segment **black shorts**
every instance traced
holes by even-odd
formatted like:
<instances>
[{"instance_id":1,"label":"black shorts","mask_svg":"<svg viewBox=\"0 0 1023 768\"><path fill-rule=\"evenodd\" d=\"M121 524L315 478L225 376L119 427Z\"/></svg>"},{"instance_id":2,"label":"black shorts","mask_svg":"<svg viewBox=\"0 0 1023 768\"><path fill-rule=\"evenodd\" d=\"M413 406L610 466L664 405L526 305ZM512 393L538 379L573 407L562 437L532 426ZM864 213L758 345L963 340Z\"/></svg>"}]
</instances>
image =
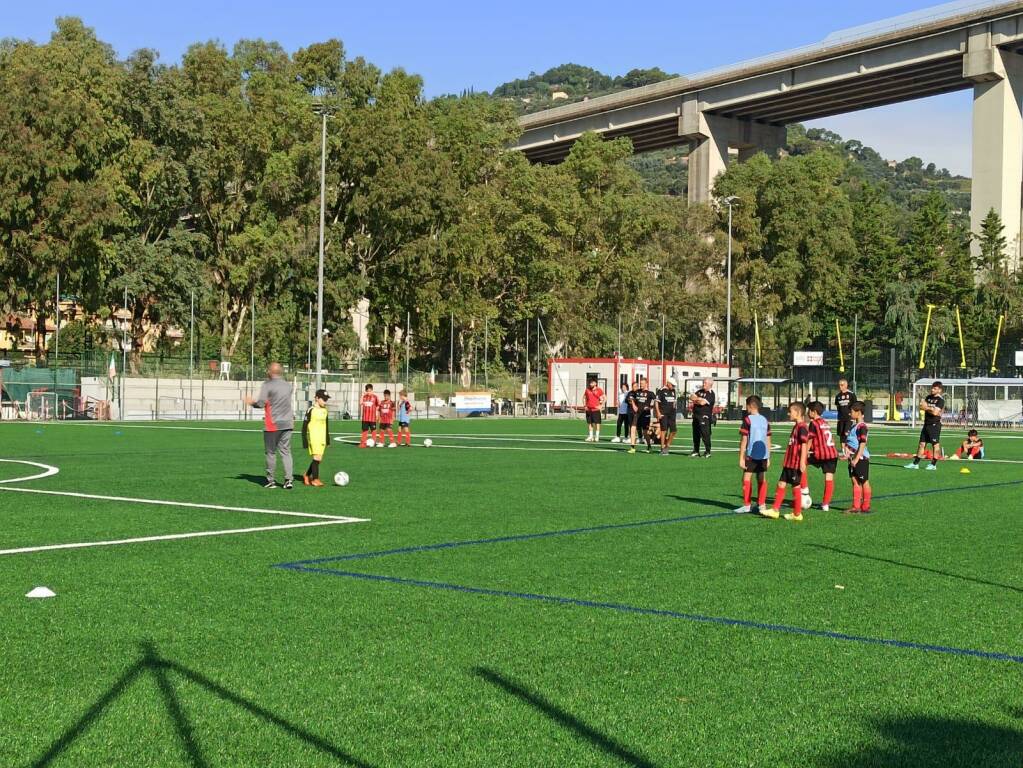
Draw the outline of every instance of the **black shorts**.
<instances>
[{"instance_id":1,"label":"black shorts","mask_svg":"<svg viewBox=\"0 0 1023 768\"><path fill-rule=\"evenodd\" d=\"M362 425L361 427L362 431L374 431L377 427L377 423L373 421L362 421Z\"/></svg>"},{"instance_id":2,"label":"black shorts","mask_svg":"<svg viewBox=\"0 0 1023 768\"><path fill-rule=\"evenodd\" d=\"M676 416L663 416L660 420L660 426L662 431L674 433L677 432L677 420Z\"/></svg>"},{"instance_id":3,"label":"black shorts","mask_svg":"<svg viewBox=\"0 0 1023 768\"><path fill-rule=\"evenodd\" d=\"M801 485L803 471L797 468L791 468L783 467L780 479L780 481L794 486Z\"/></svg>"},{"instance_id":4,"label":"black shorts","mask_svg":"<svg viewBox=\"0 0 1023 768\"><path fill-rule=\"evenodd\" d=\"M848 468L850 478L853 478L859 482L862 483L869 481L869 458L862 458L854 465L850 460Z\"/></svg>"},{"instance_id":5,"label":"black shorts","mask_svg":"<svg viewBox=\"0 0 1023 768\"><path fill-rule=\"evenodd\" d=\"M593 411L587 410L586 413L586 423L590 425L597 425L601 424L602 420L602 413L598 410Z\"/></svg>"},{"instance_id":6,"label":"black shorts","mask_svg":"<svg viewBox=\"0 0 1023 768\"><path fill-rule=\"evenodd\" d=\"M768 468L768 459L755 459L747 456L745 460L745 473L761 474L766 472Z\"/></svg>"},{"instance_id":7,"label":"black shorts","mask_svg":"<svg viewBox=\"0 0 1023 768\"><path fill-rule=\"evenodd\" d=\"M643 411L641 412L634 412L631 417L630 424L636 427L638 431L642 432L648 429L650 422L650 415L649 411Z\"/></svg>"},{"instance_id":8,"label":"black shorts","mask_svg":"<svg viewBox=\"0 0 1023 768\"><path fill-rule=\"evenodd\" d=\"M921 430L919 442L927 444L940 444L941 423L927 424L925 422Z\"/></svg>"},{"instance_id":9,"label":"black shorts","mask_svg":"<svg viewBox=\"0 0 1023 768\"><path fill-rule=\"evenodd\" d=\"M817 460L811 459L809 463L813 466L821 469L824 474L834 474L837 468L837 459Z\"/></svg>"},{"instance_id":10,"label":"black shorts","mask_svg":"<svg viewBox=\"0 0 1023 768\"><path fill-rule=\"evenodd\" d=\"M839 419L837 422L837 432L841 438L843 445L847 436L852 429L853 423L851 419Z\"/></svg>"}]
</instances>

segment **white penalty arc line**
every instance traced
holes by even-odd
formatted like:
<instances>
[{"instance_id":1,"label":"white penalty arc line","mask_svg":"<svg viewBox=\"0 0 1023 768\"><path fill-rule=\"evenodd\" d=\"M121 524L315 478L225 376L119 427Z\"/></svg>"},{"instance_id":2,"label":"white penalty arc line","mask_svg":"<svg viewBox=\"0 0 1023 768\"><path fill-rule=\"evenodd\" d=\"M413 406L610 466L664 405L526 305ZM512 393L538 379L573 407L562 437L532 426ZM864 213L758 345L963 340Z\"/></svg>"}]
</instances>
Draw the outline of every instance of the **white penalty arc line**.
<instances>
[{"instance_id":1,"label":"white penalty arc line","mask_svg":"<svg viewBox=\"0 0 1023 768\"><path fill-rule=\"evenodd\" d=\"M367 522L367 519L341 516L257 508L237 507L211 504L129 497L102 495L63 491L8 487L0 487L0 492L14 492L98 500L153 505L216 510L220 511L241 512L309 518L339 522Z\"/></svg>"},{"instance_id":2,"label":"white penalty arc line","mask_svg":"<svg viewBox=\"0 0 1023 768\"><path fill-rule=\"evenodd\" d=\"M356 518L339 518L335 519L310 522L235 529L207 531L160 535L114 540L35 546L0 550L0 556L34 553L48 551L124 545L136 543L142 543L228 535L244 534L291 529L364 522L364 520Z\"/></svg>"},{"instance_id":3,"label":"white penalty arc line","mask_svg":"<svg viewBox=\"0 0 1023 768\"><path fill-rule=\"evenodd\" d=\"M59 468L54 466L32 461L9 459L0 459L0 462L5 463L23 464L40 468L45 471L34 475L0 480L0 484L6 484L24 482L50 477L59 473Z\"/></svg>"}]
</instances>

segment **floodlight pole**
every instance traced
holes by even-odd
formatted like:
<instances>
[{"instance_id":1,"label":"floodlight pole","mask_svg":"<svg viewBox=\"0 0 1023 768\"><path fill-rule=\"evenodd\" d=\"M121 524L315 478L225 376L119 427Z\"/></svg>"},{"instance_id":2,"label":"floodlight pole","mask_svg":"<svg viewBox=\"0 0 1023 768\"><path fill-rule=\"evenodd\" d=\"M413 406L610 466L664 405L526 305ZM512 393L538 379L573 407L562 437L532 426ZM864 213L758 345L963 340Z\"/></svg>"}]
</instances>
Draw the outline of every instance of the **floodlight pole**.
<instances>
[{"instance_id":1,"label":"floodlight pole","mask_svg":"<svg viewBox=\"0 0 1023 768\"><path fill-rule=\"evenodd\" d=\"M325 180L326 158L327 110L321 106L321 149L320 194L319 241L317 292L317 328L316 351L316 366L315 381L317 390L321 387L323 328L324 259L325 217Z\"/></svg>"},{"instance_id":2,"label":"floodlight pole","mask_svg":"<svg viewBox=\"0 0 1023 768\"><path fill-rule=\"evenodd\" d=\"M723 201L728 207L728 233L726 270L727 274L726 319L726 361L729 380L732 376L732 355L731 348L732 326L732 257L733 205L739 201L736 196L728 196ZM726 402L726 407L730 406L730 402ZM729 394L732 388L729 387ZM730 400L730 393L727 399Z\"/></svg>"},{"instance_id":3,"label":"floodlight pole","mask_svg":"<svg viewBox=\"0 0 1023 768\"><path fill-rule=\"evenodd\" d=\"M59 349L60 317L60 274L58 270L56 278L55 311L56 331L55 338L54 367L55 371L59 364Z\"/></svg>"},{"instance_id":4,"label":"floodlight pole","mask_svg":"<svg viewBox=\"0 0 1023 768\"><path fill-rule=\"evenodd\" d=\"M126 374L127 340L127 333L130 316L125 321L124 329L122 333L122 350L121 393L120 416L123 421L125 417L124 409L125 405ZM125 286L124 293L123 308L127 313L128 295L127 285Z\"/></svg>"}]
</instances>

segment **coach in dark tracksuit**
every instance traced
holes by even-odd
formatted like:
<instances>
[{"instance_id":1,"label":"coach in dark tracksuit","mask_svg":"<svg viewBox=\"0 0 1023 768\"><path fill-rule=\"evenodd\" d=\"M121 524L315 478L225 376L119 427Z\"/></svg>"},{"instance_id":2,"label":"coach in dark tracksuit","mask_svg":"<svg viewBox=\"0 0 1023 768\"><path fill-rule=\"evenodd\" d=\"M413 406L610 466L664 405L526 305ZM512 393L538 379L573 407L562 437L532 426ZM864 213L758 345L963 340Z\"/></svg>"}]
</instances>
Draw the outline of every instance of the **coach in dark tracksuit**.
<instances>
[{"instance_id":1,"label":"coach in dark tracksuit","mask_svg":"<svg viewBox=\"0 0 1023 768\"><path fill-rule=\"evenodd\" d=\"M693 450L690 456L695 457L701 456L701 441L705 447L705 456L709 457L711 453L711 425L715 398L715 394L712 388L714 382L710 379L704 379L702 386L697 392L690 396L690 404L692 415Z\"/></svg>"},{"instance_id":2,"label":"coach in dark tracksuit","mask_svg":"<svg viewBox=\"0 0 1023 768\"><path fill-rule=\"evenodd\" d=\"M291 441L294 425L293 392L291 385L283 379L283 369L279 363L272 363L268 369L268 378L262 385L257 398L245 396L245 402L255 408L264 410L264 444L266 463L266 488L277 488L275 477L277 456L280 455L284 469L283 488L290 490L293 486L293 461L291 451Z\"/></svg>"}]
</instances>

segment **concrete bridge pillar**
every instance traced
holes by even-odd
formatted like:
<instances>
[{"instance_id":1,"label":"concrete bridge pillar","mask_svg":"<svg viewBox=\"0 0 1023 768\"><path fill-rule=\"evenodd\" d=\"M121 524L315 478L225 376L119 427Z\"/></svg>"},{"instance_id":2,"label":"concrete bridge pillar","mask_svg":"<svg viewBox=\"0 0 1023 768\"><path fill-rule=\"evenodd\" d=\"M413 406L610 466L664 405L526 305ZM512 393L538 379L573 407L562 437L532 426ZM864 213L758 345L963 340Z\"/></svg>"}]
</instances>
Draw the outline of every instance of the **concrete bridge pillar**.
<instances>
[{"instance_id":1,"label":"concrete bridge pillar","mask_svg":"<svg viewBox=\"0 0 1023 768\"><path fill-rule=\"evenodd\" d=\"M701 109L697 97L685 99L680 120L680 135L691 143L688 164L688 197L690 203L703 203L711 201L714 182L719 174L727 168L730 149L738 149L738 161L743 162L762 151L773 156L786 145L786 130L784 126L771 125L710 114Z\"/></svg>"},{"instance_id":2,"label":"concrete bridge pillar","mask_svg":"<svg viewBox=\"0 0 1023 768\"><path fill-rule=\"evenodd\" d=\"M1014 270L1020 263L1021 227L1023 203L1023 56L991 46L983 28L970 35L968 52L964 60L964 76L974 82L973 121L973 152L971 230L979 234L983 219L993 208L1003 221L1009 267ZM972 246L976 255L979 245L975 240Z\"/></svg>"}]
</instances>

